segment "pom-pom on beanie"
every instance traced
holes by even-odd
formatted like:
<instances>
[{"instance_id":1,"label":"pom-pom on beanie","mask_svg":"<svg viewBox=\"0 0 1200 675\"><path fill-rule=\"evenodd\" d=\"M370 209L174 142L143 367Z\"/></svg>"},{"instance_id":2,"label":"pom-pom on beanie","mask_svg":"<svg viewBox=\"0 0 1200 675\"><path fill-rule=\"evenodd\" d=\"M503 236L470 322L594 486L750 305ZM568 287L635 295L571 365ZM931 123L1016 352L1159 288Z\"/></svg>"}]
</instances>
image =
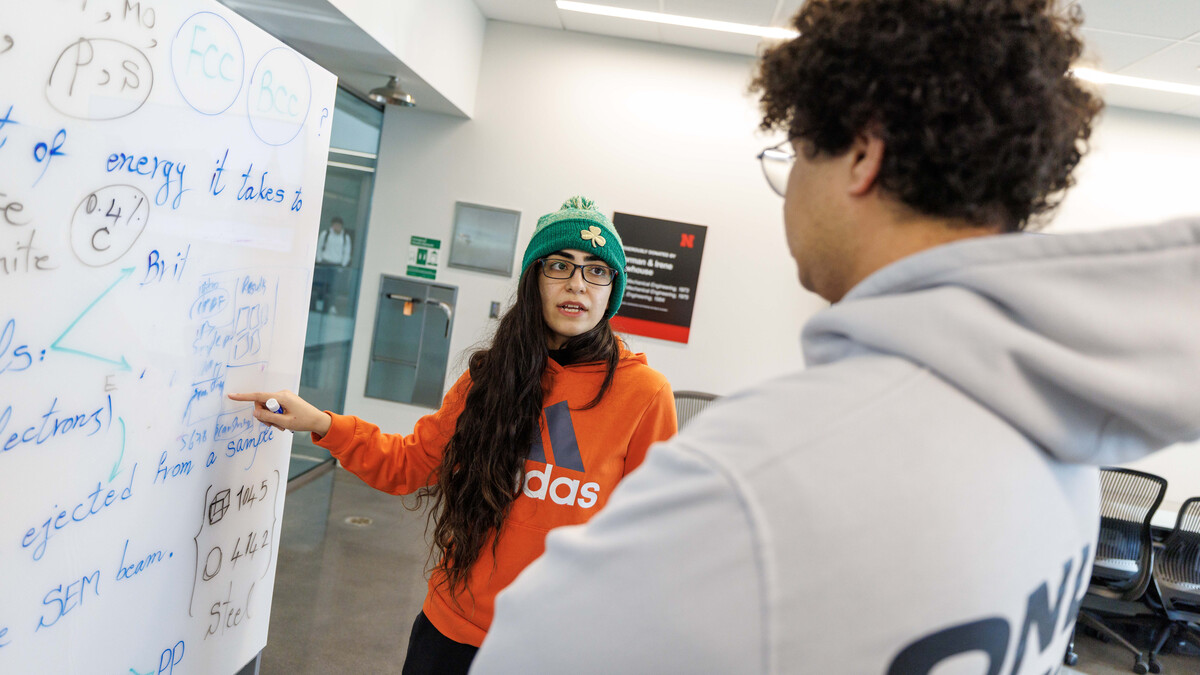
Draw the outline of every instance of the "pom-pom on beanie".
<instances>
[{"instance_id":1,"label":"pom-pom on beanie","mask_svg":"<svg viewBox=\"0 0 1200 675\"><path fill-rule=\"evenodd\" d=\"M565 201L559 210L545 215L540 218L524 254L522 264L522 274L537 260L555 252L570 249L582 250L601 259L616 271L605 317L610 318L617 312L622 300L626 284L626 258L622 242L611 221L595 207L593 201L576 195Z\"/></svg>"}]
</instances>

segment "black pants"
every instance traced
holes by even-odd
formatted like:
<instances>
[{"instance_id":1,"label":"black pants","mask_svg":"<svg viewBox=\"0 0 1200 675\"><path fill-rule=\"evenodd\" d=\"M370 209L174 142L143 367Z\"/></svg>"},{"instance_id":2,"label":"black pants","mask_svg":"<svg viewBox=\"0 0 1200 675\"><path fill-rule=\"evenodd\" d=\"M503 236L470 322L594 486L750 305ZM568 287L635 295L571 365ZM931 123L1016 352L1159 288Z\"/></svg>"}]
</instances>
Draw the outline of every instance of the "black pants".
<instances>
[{"instance_id":1,"label":"black pants","mask_svg":"<svg viewBox=\"0 0 1200 675\"><path fill-rule=\"evenodd\" d=\"M439 675L466 674L478 649L471 645L456 642L446 637L437 630L422 611L417 615L412 628L402 675Z\"/></svg>"}]
</instances>

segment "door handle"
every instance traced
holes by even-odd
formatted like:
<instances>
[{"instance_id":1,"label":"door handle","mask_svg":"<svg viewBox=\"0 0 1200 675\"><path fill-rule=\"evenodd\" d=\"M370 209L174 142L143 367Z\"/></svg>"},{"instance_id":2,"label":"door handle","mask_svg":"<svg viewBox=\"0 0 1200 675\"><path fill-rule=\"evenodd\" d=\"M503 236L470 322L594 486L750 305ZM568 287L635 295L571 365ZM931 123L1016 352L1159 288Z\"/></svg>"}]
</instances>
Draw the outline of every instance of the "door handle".
<instances>
[{"instance_id":1,"label":"door handle","mask_svg":"<svg viewBox=\"0 0 1200 675\"><path fill-rule=\"evenodd\" d=\"M385 296L389 299L405 303L404 304L403 311L403 316L411 316L413 311L414 304L421 301L420 300L407 296L392 293Z\"/></svg>"},{"instance_id":2,"label":"door handle","mask_svg":"<svg viewBox=\"0 0 1200 675\"><path fill-rule=\"evenodd\" d=\"M444 333L444 337L448 337L449 331L453 316L453 310L447 303L437 300L427 298L423 300L399 294L390 293L385 296L389 299L406 303L406 309L410 308L412 303L422 302L436 306L440 308L446 316L447 323L446 328ZM412 312L407 310L406 315Z\"/></svg>"},{"instance_id":3,"label":"door handle","mask_svg":"<svg viewBox=\"0 0 1200 675\"><path fill-rule=\"evenodd\" d=\"M438 306L446 315L447 322L444 337L448 337L449 329L452 321L453 311L447 303L440 301L431 299L427 299L424 301L428 304L432 304Z\"/></svg>"}]
</instances>

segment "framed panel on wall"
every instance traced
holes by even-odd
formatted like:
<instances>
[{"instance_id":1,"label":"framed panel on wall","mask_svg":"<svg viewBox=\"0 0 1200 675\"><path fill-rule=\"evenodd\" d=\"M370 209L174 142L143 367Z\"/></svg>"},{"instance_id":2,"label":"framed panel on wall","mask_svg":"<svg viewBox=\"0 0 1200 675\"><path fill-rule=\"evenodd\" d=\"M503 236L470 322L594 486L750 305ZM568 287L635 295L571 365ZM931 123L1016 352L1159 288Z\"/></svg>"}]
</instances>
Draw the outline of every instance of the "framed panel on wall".
<instances>
[{"instance_id":1,"label":"framed panel on wall","mask_svg":"<svg viewBox=\"0 0 1200 675\"><path fill-rule=\"evenodd\" d=\"M473 270L511 277L520 216L521 212L456 201L454 226L448 266L457 268Z\"/></svg>"}]
</instances>

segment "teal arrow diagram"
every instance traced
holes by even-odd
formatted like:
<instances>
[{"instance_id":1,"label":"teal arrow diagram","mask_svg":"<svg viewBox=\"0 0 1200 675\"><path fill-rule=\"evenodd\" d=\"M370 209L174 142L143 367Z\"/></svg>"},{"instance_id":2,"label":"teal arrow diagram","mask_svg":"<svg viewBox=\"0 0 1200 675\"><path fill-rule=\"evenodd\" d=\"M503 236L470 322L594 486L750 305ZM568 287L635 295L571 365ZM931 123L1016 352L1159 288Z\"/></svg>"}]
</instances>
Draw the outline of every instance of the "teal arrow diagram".
<instances>
[{"instance_id":1,"label":"teal arrow diagram","mask_svg":"<svg viewBox=\"0 0 1200 675\"><path fill-rule=\"evenodd\" d=\"M51 345L51 350L74 354L105 363L117 366L119 370L128 371L131 367L123 355L116 359L108 358L95 354L77 349L60 346L61 343L81 320L85 316L111 291L118 285L132 274L135 268L130 267L122 269L121 275L108 287L95 298Z\"/></svg>"},{"instance_id":2,"label":"teal arrow diagram","mask_svg":"<svg viewBox=\"0 0 1200 675\"><path fill-rule=\"evenodd\" d=\"M110 483L120 471L120 467L126 443L126 427L123 418L118 418L121 429L121 452L110 474L109 481Z\"/></svg>"}]
</instances>

